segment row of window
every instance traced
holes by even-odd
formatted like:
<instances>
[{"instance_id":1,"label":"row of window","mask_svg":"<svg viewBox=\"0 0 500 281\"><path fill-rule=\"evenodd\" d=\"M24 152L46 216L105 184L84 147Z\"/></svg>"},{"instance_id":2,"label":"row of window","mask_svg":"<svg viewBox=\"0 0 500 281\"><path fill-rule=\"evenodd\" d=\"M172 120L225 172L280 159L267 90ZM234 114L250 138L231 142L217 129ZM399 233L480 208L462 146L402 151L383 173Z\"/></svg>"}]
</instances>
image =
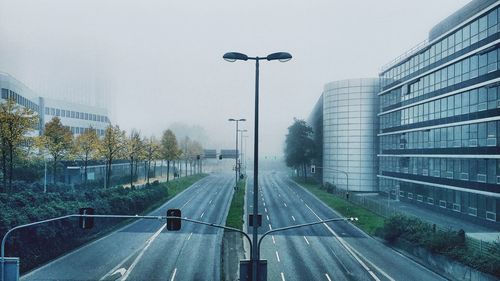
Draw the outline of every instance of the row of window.
<instances>
[{"instance_id":1,"label":"row of window","mask_svg":"<svg viewBox=\"0 0 500 281\"><path fill-rule=\"evenodd\" d=\"M496 47L486 52L473 55L448 66L433 72L418 79L417 81L403 85L400 91L391 91L387 94L381 96L381 108L397 103L401 101L410 100L437 90L463 82L486 74L490 72L498 70L500 65L500 49Z\"/></svg>"},{"instance_id":2,"label":"row of window","mask_svg":"<svg viewBox=\"0 0 500 281\"><path fill-rule=\"evenodd\" d=\"M500 184L500 159L486 159L480 158L476 159L464 158L439 158L417 157L380 157L380 167L381 171L394 172L433 177L453 179L457 180L496 184Z\"/></svg>"},{"instance_id":3,"label":"row of window","mask_svg":"<svg viewBox=\"0 0 500 281\"><path fill-rule=\"evenodd\" d=\"M104 116L96 114L80 112L61 109L54 108L50 107L45 107L45 114L48 115L64 117L69 118L73 118L85 120L86 120L109 123L109 120L107 116Z\"/></svg>"},{"instance_id":4,"label":"row of window","mask_svg":"<svg viewBox=\"0 0 500 281\"><path fill-rule=\"evenodd\" d=\"M39 106L35 103L28 99L20 95L13 91L3 88L1 90L1 98L6 100L11 99L13 99L16 103L20 105L28 108L35 112L38 112L39 108Z\"/></svg>"},{"instance_id":5,"label":"row of window","mask_svg":"<svg viewBox=\"0 0 500 281\"><path fill-rule=\"evenodd\" d=\"M478 88L417 105L383 115L380 118L381 129L383 129L432 120L461 115L486 110L494 109L500 107L500 86L489 86Z\"/></svg>"},{"instance_id":6,"label":"row of window","mask_svg":"<svg viewBox=\"0 0 500 281\"><path fill-rule=\"evenodd\" d=\"M395 149L415 149L438 148L474 147L488 147L500 146L500 120L480 123L454 126L398 134L383 136L379 139L382 150Z\"/></svg>"},{"instance_id":7,"label":"row of window","mask_svg":"<svg viewBox=\"0 0 500 281\"><path fill-rule=\"evenodd\" d=\"M401 79L425 67L467 47L500 31L500 7L497 7L458 30L442 39L418 54L412 57L404 63L392 68L381 75L382 78L389 78L387 79L382 79L382 87Z\"/></svg>"},{"instance_id":8,"label":"row of window","mask_svg":"<svg viewBox=\"0 0 500 281\"><path fill-rule=\"evenodd\" d=\"M397 194L401 198L437 206L446 209L450 209L457 212L461 212L473 216L477 216L492 221L496 221L500 211L497 207L497 198L469 192L442 188L419 184L403 182L395 180L382 178L379 182L381 186L381 190L391 192L391 197L395 198Z\"/></svg>"},{"instance_id":9,"label":"row of window","mask_svg":"<svg viewBox=\"0 0 500 281\"><path fill-rule=\"evenodd\" d=\"M77 127L67 126L65 126L71 130L72 134L76 135L77 134L82 134L89 131L91 129L89 128ZM95 130L98 136L104 136L105 130L103 129L92 129Z\"/></svg>"}]
</instances>

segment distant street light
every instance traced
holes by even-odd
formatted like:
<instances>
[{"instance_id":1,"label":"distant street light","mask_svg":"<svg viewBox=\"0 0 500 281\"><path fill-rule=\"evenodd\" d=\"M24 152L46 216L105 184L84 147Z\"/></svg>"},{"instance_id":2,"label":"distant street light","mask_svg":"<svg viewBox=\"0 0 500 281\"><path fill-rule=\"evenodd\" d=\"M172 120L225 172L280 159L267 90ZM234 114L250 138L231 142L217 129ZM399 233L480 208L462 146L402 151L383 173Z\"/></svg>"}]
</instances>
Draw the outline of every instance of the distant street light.
<instances>
[{"instance_id":1,"label":"distant street light","mask_svg":"<svg viewBox=\"0 0 500 281\"><path fill-rule=\"evenodd\" d=\"M235 188L233 189L237 190L238 185L238 176L239 178L238 169L238 129L238 123L241 122L246 121L246 119L235 119L231 118L227 120L231 122L236 122L236 146L235 154L236 152L235 161Z\"/></svg>"},{"instance_id":2,"label":"distant street light","mask_svg":"<svg viewBox=\"0 0 500 281\"><path fill-rule=\"evenodd\" d=\"M255 87L255 98L254 143L254 169L253 192L253 231L252 235L253 241L253 249L251 257L252 267L252 281L257 281L258 266L260 257L259 256L259 251L257 243L258 239L258 166L258 135L259 113L259 60L269 60L267 61L277 60L284 62L288 61L292 58L291 54L284 52L279 52L271 54L265 57L249 57L244 54L236 52L229 52L223 55L223 59L230 62L234 62L237 60L241 60L245 61L250 60L255 60L256 64Z\"/></svg>"},{"instance_id":3,"label":"distant street light","mask_svg":"<svg viewBox=\"0 0 500 281\"><path fill-rule=\"evenodd\" d=\"M241 169L243 161L243 133L248 131L245 129L237 131L240 132L240 153L241 155L239 163L239 175L241 178Z\"/></svg>"}]
</instances>

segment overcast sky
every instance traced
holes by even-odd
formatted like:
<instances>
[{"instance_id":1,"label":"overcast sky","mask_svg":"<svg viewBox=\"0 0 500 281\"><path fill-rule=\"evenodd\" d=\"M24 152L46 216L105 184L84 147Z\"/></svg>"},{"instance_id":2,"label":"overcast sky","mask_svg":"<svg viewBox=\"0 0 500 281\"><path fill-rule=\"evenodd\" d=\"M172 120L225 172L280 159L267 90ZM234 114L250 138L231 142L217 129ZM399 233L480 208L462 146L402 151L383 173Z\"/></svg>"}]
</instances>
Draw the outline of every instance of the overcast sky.
<instances>
[{"instance_id":1,"label":"overcast sky","mask_svg":"<svg viewBox=\"0 0 500 281\"><path fill-rule=\"evenodd\" d=\"M238 51L253 56L263 56L276 51L288 51L295 57L287 63L265 62L261 64L260 148L261 155L281 155L285 134L294 117L307 118L327 82L341 79L361 77L376 77L382 66L425 39L431 27L470 1L467 0L422 0L416 1L388 0L342 1L338 0L280 1L261 0L253 1L221 0L144 1L112 0L0 0L0 71L9 73L43 96L64 97L75 101L105 104L111 112L112 122L127 130L135 128L147 135L159 135L172 124L180 122L204 127L209 138L201 141L214 148L232 148L234 144L234 124L228 122L227 118L247 118L249 122L243 125L253 137L254 76L255 67L253 62L226 63L221 56L228 51ZM253 142L248 142L249 152Z\"/></svg>"}]
</instances>

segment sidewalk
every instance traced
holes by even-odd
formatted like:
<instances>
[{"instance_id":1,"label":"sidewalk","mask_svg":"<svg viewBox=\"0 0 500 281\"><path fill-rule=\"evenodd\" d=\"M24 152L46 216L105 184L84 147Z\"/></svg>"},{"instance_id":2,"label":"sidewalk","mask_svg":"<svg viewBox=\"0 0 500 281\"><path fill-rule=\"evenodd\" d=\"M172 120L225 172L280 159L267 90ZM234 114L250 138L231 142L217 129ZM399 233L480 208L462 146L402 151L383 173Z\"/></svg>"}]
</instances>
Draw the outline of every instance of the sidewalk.
<instances>
[{"instance_id":1,"label":"sidewalk","mask_svg":"<svg viewBox=\"0 0 500 281\"><path fill-rule=\"evenodd\" d=\"M354 197L363 197L368 201L375 201L379 204L393 208L398 212L417 217L430 223L435 224L443 228L450 228L455 230L462 229L465 231L468 236L484 241L492 242L493 241L500 241L500 234L499 230L455 217L442 212L438 212L409 203L400 201L392 200L394 199L389 200L385 196L371 193L373 194L355 194Z\"/></svg>"}]
</instances>

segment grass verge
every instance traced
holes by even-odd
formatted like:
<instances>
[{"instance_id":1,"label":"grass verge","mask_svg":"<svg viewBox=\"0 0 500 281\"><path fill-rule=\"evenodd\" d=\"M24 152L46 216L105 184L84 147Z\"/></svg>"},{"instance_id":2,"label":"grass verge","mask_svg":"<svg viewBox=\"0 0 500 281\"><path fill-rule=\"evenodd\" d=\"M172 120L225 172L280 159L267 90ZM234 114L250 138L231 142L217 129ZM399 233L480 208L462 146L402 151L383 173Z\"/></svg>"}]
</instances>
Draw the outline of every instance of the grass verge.
<instances>
[{"instance_id":1,"label":"grass verge","mask_svg":"<svg viewBox=\"0 0 500 281\"><path fill-rule=\"evenodd\" d=\"M242 230L242 227L244 222L243 218L244 208L244 201L246 182L246 178L239 181L238 184L238 190L234 193L226 221L226 226L231 227Z\"/></svg>"},{"instance_id":2,"label":"grass verge","mask_svg":"<svg viewBox=\"0 0 500 281\"><path fill-rule=\"evenodd\" d=\"M333 194L329 193L325 190L321 189L321 184L309 182L304 182L303 179L294 178L294 181L315 195L320 200L343 216L350 217L358 217L360 221L354 222L357 226L370 235L374 235L377 230L383 228L384 224L384 218L364 208L349 202Z\"/></svg>"}]
</instances>

